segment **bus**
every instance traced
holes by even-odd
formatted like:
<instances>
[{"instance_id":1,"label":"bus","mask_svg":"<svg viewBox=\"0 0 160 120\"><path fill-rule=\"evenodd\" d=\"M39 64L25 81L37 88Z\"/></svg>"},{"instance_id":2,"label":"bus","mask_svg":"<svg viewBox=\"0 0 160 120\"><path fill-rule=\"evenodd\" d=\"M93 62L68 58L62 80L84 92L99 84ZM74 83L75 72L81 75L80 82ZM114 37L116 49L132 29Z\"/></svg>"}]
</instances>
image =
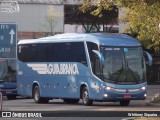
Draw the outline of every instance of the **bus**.
<instances>
[{"instance_id":1,"label":"bus","mask_svg":"<svg viewBox=\"0 0 160 120\"><path fill-rule=\"evenodd\" d=\"M16 60L0 59L0 92L1 92L3 96L5 96L9 99L15 99L17 96L17 90L16 75Z\"/></svg>"},{"instance_id":2,"label":"bus","mask_svg":"<svg viewBox=\"0 0 160 120\"><path fill-rule=\"evenodd\" d=\"M113 34L95 33L89 34L85 33L81 34L75 33L69 33L67 34L61 34L53 36L40 38L39 39L21 40L18 43L17 53L18 55L18 65L17 86L17 90L19 95L24 96L28 96L32 97L36 103L48 103L50 99L62 99L66 103L78 103L81 98L83 103L83 104L88 106L92 105L94 101L119 102L123 106L128 106L131 100L145 100L147 95L146 94L147 81L146 80L146 66L144 56L145 53L148 57L148 64L152 65L152 58L150 54L146 52L143 52L141 44L135 39L129 36L122 34Z\"/></svg>"}]
</instances>

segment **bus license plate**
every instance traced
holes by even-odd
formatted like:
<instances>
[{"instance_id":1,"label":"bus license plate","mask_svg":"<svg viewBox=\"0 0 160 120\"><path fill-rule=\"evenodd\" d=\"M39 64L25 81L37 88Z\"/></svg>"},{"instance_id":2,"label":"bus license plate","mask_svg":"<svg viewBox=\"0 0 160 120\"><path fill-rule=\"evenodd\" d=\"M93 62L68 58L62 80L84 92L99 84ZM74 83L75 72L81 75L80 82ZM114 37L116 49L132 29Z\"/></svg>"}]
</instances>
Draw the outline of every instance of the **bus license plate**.
<instances>
[{"instance_id":1,"label":"bus license plate","mask_svg":"<svg viewBox=\"0 0 160 120\"><path fill-rule=\"evenodd\" d=\"M131 95L127 95L129 94L125 95L124 94L123 98L131 98Z\"/></svg>"}]
</instances>

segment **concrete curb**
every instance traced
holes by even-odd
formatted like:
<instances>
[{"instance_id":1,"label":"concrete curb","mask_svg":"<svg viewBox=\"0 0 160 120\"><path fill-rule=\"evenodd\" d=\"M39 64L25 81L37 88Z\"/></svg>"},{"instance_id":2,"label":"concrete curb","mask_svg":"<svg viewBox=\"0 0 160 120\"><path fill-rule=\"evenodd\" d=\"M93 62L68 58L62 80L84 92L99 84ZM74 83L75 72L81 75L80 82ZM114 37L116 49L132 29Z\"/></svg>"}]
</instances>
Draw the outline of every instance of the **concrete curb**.
<instances>
[{"instance_id":1,"label":"concrete curb","mask_svg":"<svg viewBox=\"0 0 160 120\"><path fill-rule=\"evenodd\" d=\"M146 103L146 106L153 106L160 107L160 104L156 103Z\"/></svg>"}]
</instances>

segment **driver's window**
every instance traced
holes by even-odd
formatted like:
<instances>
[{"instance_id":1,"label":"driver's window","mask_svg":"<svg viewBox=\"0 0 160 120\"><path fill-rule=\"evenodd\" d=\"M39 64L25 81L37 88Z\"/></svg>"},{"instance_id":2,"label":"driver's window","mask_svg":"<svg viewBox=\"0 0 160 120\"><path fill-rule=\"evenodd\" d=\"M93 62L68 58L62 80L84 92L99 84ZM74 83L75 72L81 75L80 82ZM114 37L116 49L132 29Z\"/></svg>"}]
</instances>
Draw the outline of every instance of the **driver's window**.
<instances>
[{"instance_id":1,"label":"driver's window","mask_svg":"<svg viewBox=\"0 0 160 120\"><path fill-rule=\"evenodd\" d=\"M89 52L90 60L92 68L93 73L98 77L100 77L100 67L99 62L100 64L98 57L94 54L92 50L98 50L98 45L94 43L90 42L87 42L88 52Z\"/></svg>"},{"instance_id":2,"label":"driver's window","mask_svg":"<svg viewBox=\"0 0 160 120\"><path fill-rule=\"evenodd\" d=\"M93 63L93 67L92 68L93 72L96 76L100 78L101 76L100 72L101 74L100 67L100 63L99 58L95 55Z\"/></svg>"}]
</instances>

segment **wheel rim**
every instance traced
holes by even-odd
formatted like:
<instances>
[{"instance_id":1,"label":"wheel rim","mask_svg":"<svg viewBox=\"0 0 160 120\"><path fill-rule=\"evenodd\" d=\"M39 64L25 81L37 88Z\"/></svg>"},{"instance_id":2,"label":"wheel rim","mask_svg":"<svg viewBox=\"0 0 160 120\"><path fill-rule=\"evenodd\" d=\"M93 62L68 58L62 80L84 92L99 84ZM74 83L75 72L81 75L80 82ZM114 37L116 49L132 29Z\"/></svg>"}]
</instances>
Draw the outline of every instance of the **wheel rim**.
<instances>
[{"instance_id":1,"label":"wheel rim","mask_svg":"<svg viewBox=\"0 0 160 120\"><path fill-rule=\"evenodd\" d=\"M83 103L87 103L89 98L88 91L86 89L83 94Z\"/></svg>"},{"instance_id":2,"label":"wheel rim","mask_svg":"<svg viewBox=\"0 0 160 120\"><path fill-rule=\"evenodd\" d=\"M39 95L39 93L38 88L35 88L35 93L34 97L36 101L38 101Z\"/></svg>"}]
</instances>

